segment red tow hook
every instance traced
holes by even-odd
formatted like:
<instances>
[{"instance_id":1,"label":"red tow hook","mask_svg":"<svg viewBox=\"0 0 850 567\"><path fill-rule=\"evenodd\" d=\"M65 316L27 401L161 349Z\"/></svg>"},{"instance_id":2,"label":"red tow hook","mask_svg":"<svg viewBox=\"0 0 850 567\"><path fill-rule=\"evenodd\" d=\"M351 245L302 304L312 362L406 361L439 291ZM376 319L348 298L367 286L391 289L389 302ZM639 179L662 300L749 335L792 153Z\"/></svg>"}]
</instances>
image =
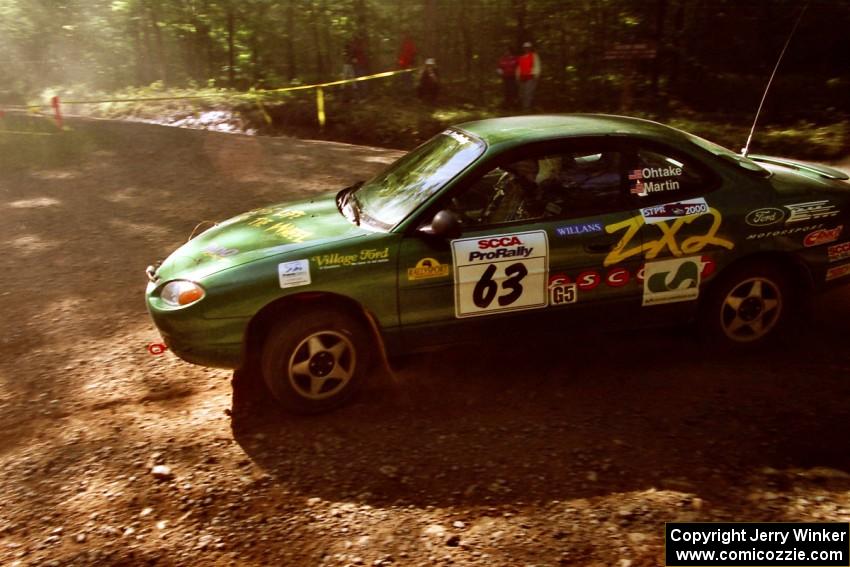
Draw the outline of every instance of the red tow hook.
<instances>
[{"instance_id":1,"label":"red tow hook","mask_svg":"<svg viewBox=\"0 0 850 567\"><path fill-rule=\"evenodd\" d=\"M151 355L159 355L163 353L168 350L167 344L159 343L149 343L146 348Z\"/></svg>"}]
</instances>

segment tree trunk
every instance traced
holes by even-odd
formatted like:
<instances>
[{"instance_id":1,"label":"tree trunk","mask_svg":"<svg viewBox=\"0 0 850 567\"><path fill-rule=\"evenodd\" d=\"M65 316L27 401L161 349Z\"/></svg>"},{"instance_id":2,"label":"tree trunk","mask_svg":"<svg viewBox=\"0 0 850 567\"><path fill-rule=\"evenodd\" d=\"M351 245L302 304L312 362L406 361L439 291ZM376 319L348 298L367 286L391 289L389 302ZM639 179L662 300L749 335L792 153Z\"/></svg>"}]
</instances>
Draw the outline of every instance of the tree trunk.
<instances>
[{"instance_id":1,"label":"tree trunk","mask_svg":"<svg viewBox=\"0 0 850 567\"><path fill-rule=\"evenodd\" d=\"M228 3L227 12L227 33L228 55L228 83L231 89L235 87L235 16L233 6Z\"/></svg>"},{"instance_id":2,"label":"tree trunk","mask_svg":"<svg viewBox=\"0 0 850 567\"><path fill-rule=\"evenodd\" d=\"M287 31L286 36L287 62L287 76L289 81L293 81L297 77L296 59L294 41L295 28L294 19L294 8L295 0L288 0L286 11L286 27Z\"/></svg>"},{"instance_id":3,"label":"tree trunk","mask_svg":"<svg viewBox=\"0 0 850 567\"><path fill-rule=\"evenodd\" d=\"M437 13L438 9L436 0L424 0L425 39L424 44L425 49L424 58L434 57L437 46Z\"/></svg>"},{"instance_id":4,"label":"tree trunk","mask_svg":"<svg viewBox=\"0 0 850 567\"><path fill-rule=\"evenodd\" d=\"M513 11L516 24L516 48L519 50L524 42L532 40L527 35L526 27L527 11L526 0L512 0Z\"/></svg>"},{"instance_id":5,"label":"tree trunk","mask_svg":"<svg viewBox=\"0 0 850 567\"><path fill-rule=\"evenodd\" d=\"M154 38L156 44L157 58L159 70L159 77L165 86L170 85L170 79L168 69L168 63L161 31L159 24L159 19L155 4L150 2L146 4L150 27L152 29Z\"/></svg>"},{"instance_id":6,"label":"tree trunk","mask_svg":"<svg viewBox=\"0 0 850 567\"><path fill-rule=\"evenodd\" d=\"M664 39L666 14L667 10L667 0L656 0L655 26L653 36L657 47L656 56L652 63L651 88L651 94L654 105L658 108L661 106L658 100L662 58L661 54L666 52Z\"/></svg>"},{"instance_id":7,"label":"tree trunk","mask_svg":"<svg viewBox=\"0 0 850 567\"><path fill-rule=\"evenodd\" d=\"M323 81L325 74L325 68L319 24L319 20L321 7L314 3L311 7L310 14L310 21L314 44L314 48L316 59L316 67L318 79Z\"/></svg>"}]
</instances>

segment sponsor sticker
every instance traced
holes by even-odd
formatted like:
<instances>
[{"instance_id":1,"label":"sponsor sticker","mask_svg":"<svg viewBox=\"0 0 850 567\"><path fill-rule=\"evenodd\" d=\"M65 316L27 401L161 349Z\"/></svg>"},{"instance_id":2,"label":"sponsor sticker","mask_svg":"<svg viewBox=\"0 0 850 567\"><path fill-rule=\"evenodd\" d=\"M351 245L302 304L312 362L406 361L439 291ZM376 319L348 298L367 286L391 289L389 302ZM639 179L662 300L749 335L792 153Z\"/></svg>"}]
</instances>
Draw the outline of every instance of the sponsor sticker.
<instances>
[{"instance_id":1,"label":"sponsor sticker","mask_svg":"<svg viewBox=\"0 0 850 567\"><path fill-rule=\"evenodd\" d=\"M222 258L231 256L237 254L240 250L233 248L226 248L221 246L215 245L211 245L203 249L203 254L213 257L217 257Z\"/></svg>"},{"instance_id":2,"label":"sponsor sticker","mask_svg":"<svg viewBox=\"0 0 850 567\"><path fill-rule=\"evenodd\" d=\"M582 223L563 226L555 228L555 233L561 237L566 237L601 232L605 229L601 222L595 222L593 223Z\"/></svg>"},{"instance_id":3,"label":"sponsor sticker","mask_svg":"<svg viewBox=\"0 0 850 567\"><path fill-rule=\"evenodd\" d=\"M681 189L678 181L671 179L662 179L665 178L682 176L682 167L648 168L636 169L629 172L628 179L633 183L630 189L631 194L643 197L651 193L673 191ZM660 179L654 182L653 179Z\"/></svg>"},{"instance_id":4,"label":"sponsor sticker","mask_svg":"<svg viewBox=\"0 0 850 567\"><path fill-rule=\"evenodd\" d=\"M549 288L549 302L550 306L576 303L577 299L577 284L567 283L560 275L550 279Z\"/></svg>"},{"instance_id":5,"label":"sponsor sticker","mask_svg":"<svg viewBox=\"0 0 850 567\"><path fill-rule=\"evenodd\" d=\"M545 230L452 240L451 244L454 264L455 312L457 318L485 315L496 313L545 307L548 302L548 240Z\"/></svg>"},{"instance_id":6,"label":"sponsor sticker","mask_svg":"<svg viewBox=\"0 0 850 567\"><path fill-rule=\"evenodd\" d=\"M842 260L850 257L850 242L846 242L838 244L828 247L828 253L829 261L834 262Z\"/></svg>"},{"instance_id":7,"label":"sponsor sticker","mask_svg":"<svg viewBox=\"0 0 850 567\"><path fill-rule=\"evenodd\" d=\"M418 280L442 277L449 275L449 266L446 264L440 264L435 258L423 258L418 261L415 267L407 269L408 280Z\"/></svg>"},{"instance_id":8,"label":"sponsor sticker","mask_svg":"<svg viewBox=\"0 0 850 567\"><path fill-rule=\"evenodd\" d=\"M750 211L745 218L745 222L749 225L755 227L769 226L781 222L785 219L786 215L785 211L778 208L768 207Z\"/></svg>"},{"instance_id":9,"label":"sponsor sticker","mask_svg":"<svg viewBox=\"0 0 850 567\"><path fill-rule=\"evenodd\" d=\"M307 285L311 284L310 265L308 260L302 259L278 264L279 283L281 288L287 288Z\"/></svg>"},{"instance_id":10,"label":"sponsor sticker","mask_svg":"<svg viewBox=\"0 0 850 567\"><path fill-rule=\"evenodd\" d=\"M651 262L647 263L644 268L644 279L643 306L654 305L695 300L698 296L702 266L701 258L699 256Z\"/></svg>"},{"instance_id":11,"label":"sponsor sticker","mask_svg":"<svg viewBox=\"0 0 850 567\"><path fill-rule=\"evenodd\" d=\"M810 233L805 236L803 243L805 247L814 247L836 241L840 235L843 229L843 225L838 225L840 226L830 229L821 229Z\"/></svg>"},{"instance_id":12,"label":"sponsor sticker","mask_svg":"<svg viewBox=\"0 0 850 567\"><path fill-rule=\"evenodd\" d=\"M828 269L826 273L826 281L830 281L836 279L850 275L850 263L849 263L836 266Z\"/></svg>"},{"instance_id":13,"label":"sponsor sticker","mask_svg":"<svg viewBox=\"0 0 850 567\"><path fill-rule=\"evenodd\" d=\"M693 215L700 215L709 212L709 208L704 198L698 198L677 202L664 204L639 210L646 224L654 224L660 222L669 221Z\"/></svg>"},{"instance_id":14,"label":"sponsor sticker","mask_svg":"<svg viewBox=\"0 0 850 567\"><path fill-rule=\"evenodd\" d=\"M790 211L790 215L786 221L786 224L829 218L838 215L840 211L833 205L829 204L829 200L822 200L788 205L783 206Z\"/></svg>"},{"instance_id":15,"label":"sponsor sticker","mask_svg":"<svg viewBox=\"0 0 850 567\"><path fill-rule=\"evenodd\" d=\"M389 246L382 249L365 249L349 254L332 253L313 256L309 259L321 270L352 266L385 263L389 261Z\"/></svg>"},{"instance_id":16,"label":"sponsor sticker","mask_svg":"<svg viewBox=\"0 0 850 567\"><path fill-rule=\"evenodd\" d=\"M786 228L751 234L746 236L746 240L754 240L773 237L785 236L818 230L824 227L823 223L792 228Z\"/></svg>"},{"instance_id":17,"label":"sponsor sticker","mask_svg":"<svg viewBox=\"0 0 850 567\"><path fill-rule=\"evenodd\" d=\"M612 234L623 231L621 238L604 260L603 266L608 267L626 260L634 256L642 256L648 260L653 260L666 250L672 255L679 256L698 253L709 246L717 246L732 250L736 243L718 236L723 220L720 212L714 208L709 207L708 212L675 219L671 222L659 221L651 225L658 230L658 238L652 240L641 229L646 223L642 215L637 215L605 227L607 233ZM679 234L683 227L695 225L689 234L680 239ZM694 234L697 229L704 233Z\"/></svg>"},{"instance_id":18,"label":"sponsor sticker","mask_svg":"<svg viewBox=\"0 0 850 567\"><path fill-rule=\"evenodd\" d=\"M594 270L582 271L573 281L569 275L562 273L550 276L550 286L554 284L576 283L578 289L584 291L594 290L603 282L607 287L616 288L624 287L632 282L643 284L645 277L645 265L641 265L633 273L624 266L615 266L609 269L606 273L602 274ZM709 255L703 255L700 259L700 272L701 280L709 277L716 271L716 263Z\"/></svg>"}]
</instances>

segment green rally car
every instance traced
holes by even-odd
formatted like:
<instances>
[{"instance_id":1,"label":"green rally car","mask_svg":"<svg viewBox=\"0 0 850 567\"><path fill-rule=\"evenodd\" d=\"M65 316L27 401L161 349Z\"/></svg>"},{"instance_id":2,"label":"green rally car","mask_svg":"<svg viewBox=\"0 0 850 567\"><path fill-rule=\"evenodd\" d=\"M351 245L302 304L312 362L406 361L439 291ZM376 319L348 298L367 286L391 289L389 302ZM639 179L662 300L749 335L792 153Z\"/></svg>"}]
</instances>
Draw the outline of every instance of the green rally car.
<instances>
[{"instance_id":1,"label":"green rally car","mask_svg":"<svg viewBox=\"0 0 850 567\"><path fill-rule=\"evenodd\" d=\"M828 167L759 156L744 157L693 135L651 121L603 115L542 115L485 120L451 127L403 157L369 181L311 200L268 206L222 222L186 243L160 264L148 268L147 307L166 344L184 360L201 365L231 368L256 367L273 395L290 411L305 413L327 410L345 401L363 381L370 364L386 356L550 325L602 328L667 324L696 319L706 333L734 344L757 344L779 333L802 296L850 280L850 238L842 230L850 224L850 185L846 174Z\"/></svg>"}]
</instances>

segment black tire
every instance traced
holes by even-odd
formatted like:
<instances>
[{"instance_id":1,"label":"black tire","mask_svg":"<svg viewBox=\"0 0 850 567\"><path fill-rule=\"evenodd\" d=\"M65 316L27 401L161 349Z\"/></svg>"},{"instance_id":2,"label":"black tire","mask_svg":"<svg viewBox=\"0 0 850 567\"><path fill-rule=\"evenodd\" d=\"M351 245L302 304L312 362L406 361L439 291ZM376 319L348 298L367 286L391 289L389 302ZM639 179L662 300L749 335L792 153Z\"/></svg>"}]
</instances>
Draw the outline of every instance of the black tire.
<instances>
[{"instance_id":1,"label":"black tire","mask_svg":"<svg viewBox=\"0 0 850 567\"><path fill-rule=\"evenodd\" d=\"M734 348L751 348L772 343L787 332L789 324L797 310L796 295L792 280L781 266L765 261L755 261L749 264L734 266L715 283L701 306L700 321L700 332L712 342Z\"/></svg>"},{"instance_id":2,"label":"black tire","mask_svg":"<svg viewBox=\"0 0 850 567\"><path fill-rule=\"evenodd\" d=\"M303 312L282 322L270 332L264 343L261 360L262 376L267 387L286 411L301 414L313 414L331 410L349 401L363 383L372 358L369 343L369 332L358 320L343 312L322 308Z\"/></svg>"}]
</instances>

